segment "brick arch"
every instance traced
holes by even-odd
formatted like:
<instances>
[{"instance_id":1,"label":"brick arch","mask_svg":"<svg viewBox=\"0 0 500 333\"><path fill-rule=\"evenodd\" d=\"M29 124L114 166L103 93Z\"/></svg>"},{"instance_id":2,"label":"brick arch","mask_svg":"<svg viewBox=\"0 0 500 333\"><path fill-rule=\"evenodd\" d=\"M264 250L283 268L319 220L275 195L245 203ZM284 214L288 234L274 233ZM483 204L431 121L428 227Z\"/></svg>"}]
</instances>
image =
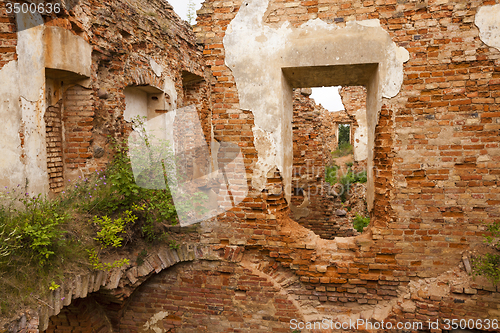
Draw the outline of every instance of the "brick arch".
<instances>
[{"instance_id":1,"label":"brick arch","mask_svg":"<svg viewBox=\"0 0 500 333\"><path fill-rule=\"evenodd\" d=\"M135 265L123 270L117 270L107 273L101 271L82 276L56 290L38 315L40 324L37 328L41 331L54 333L77 329L83 332L117 332L149 328L153 331L166 332L170 329L192 329L213 332L220 332L219 322L228 322L231 328L258 327L254 332L288 332L288 323L293 319L302 320L303 316L299 309L303 304L296 301L288 294L289 288L305 289L296 276L291 272L268 265L255 266L256 261L255 252L244 257L243 248L235 246L216 248L188 245L184 245L177 250L163 249L148 257L141 266Z\"/></svg>"},{"instance_id":2,"label":"brick arch","mask_svg":"<svg viewBox=\"0 0 500 333\"><path fill-rule=\"evenodd\" d=\"M65 281L57 290L52 291L37 310L26 312L11 322L10 326L22 329L30 329L42 332L52 326L53 332L60 332L58 325L64 327L71 323L78 323L83 317L82 310L89 310L96 306L107 311L100 311L101 321L97 321L102 327L111 327L116 324L116 320L121 316L121 311L125 306L128 299L133 292L152 276L181 262L190 261L206 258L218 258L218 254L213 252L211 248L193 244L183 244L178 249L162 248L157 248L155 252L147 257L141 265L136 264L111 271L94 271L80 275L69 281ZM72 317L71 321L63 318L68 314ZM102 333L107 332L103 329Z\"/></svg>"},{"instance_id":3,"label":"brick arch","mask_svg":"<svg viewBox=\"0 0 500 333\"><path fill-rule=\"evenodd\" d=\"M214 261L201 260L196 262L182 263L153 276L133 293L118 328L119 332L132 332L139 328L145 329L146 332L167 332L171 331L190 332L222 332L228 330L237 330L257 332L289 332L289 324L292 319L301 320L302 316L296 303L277 282L267 275L255 269L244 262L239 262L218 260Z\"/></svg>"}]
</instances>

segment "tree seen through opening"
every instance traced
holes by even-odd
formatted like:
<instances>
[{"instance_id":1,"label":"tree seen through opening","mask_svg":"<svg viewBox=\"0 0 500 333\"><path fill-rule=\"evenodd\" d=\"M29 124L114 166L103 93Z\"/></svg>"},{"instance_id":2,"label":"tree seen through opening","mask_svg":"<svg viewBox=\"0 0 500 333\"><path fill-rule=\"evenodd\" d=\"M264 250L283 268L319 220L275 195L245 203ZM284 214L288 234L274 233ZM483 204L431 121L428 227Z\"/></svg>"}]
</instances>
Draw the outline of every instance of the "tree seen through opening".
<instances>
[{"instance_id":1,"label":"tree seen through opening","mask_svg":"<svg viewBox=\"0 0 500 333\"><path fill-rule=\"evenodd\" d=\"M338 137L338 143L340 147L343 144L350 144L350 124L339 124Z\"/></svg>"}]
</instances>

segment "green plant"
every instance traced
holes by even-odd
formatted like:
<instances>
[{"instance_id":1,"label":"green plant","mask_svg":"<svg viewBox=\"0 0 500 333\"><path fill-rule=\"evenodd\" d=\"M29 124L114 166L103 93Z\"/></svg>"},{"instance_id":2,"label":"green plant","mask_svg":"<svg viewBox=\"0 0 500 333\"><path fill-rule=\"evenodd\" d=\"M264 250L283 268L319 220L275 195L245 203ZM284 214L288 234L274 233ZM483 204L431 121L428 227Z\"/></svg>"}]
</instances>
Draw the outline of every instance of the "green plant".
<instances>
[{"instance_id":1,"label":"green plant","mask_svg":"<svg viewBox=\"0 0 500 333\"><path fill-rule=\"evenodd\" d=\"M49 290L54 291L56 290L61 286L57 284L56 285L55 281L52 281L50 287L49 285Z\"/></svg>"},{"instance_id":2,"label":"green plant","mask_svg":"<svg viewBox=\"0 0 500 333\"><path fill-rule=\"evenodd\" d=\"M3 220L0 226L0 263L4 261L8 260L9 256L14 252L21 247L19 243L21 239L21 235L19 233L19 228L16 227L8 231L8 227L4 224Z\"/></svg>"},{"instance_id":3,"label":"green plant","mask_svg":"<svg viewBox=\"0 0 500 333\"><path fill-rule=\"evenodd\" d=\"M170 240L169 244L169 248L172 249L178 250L177 249L181 246L174 240Z\"/></svg>"},{"instance_id":4,"label":"green plant","mask_svg":"<svg viewBox=\"0 0 500 333\"><path fill-rule=\"evenodd\" d=\"M356 216L353 220L353 227L359 232L363 232L363 229L370 224L370 217L364 217L359 214L356 214Z\"/></svg>"},{"instance_id":5,"label":"green plant","mask_svg":"<svg viewBox=\"0 0 500 333\"><path fill-rule=\"evenodd\" d=\"M331 153L334 158L345 156L349 155L353 153L353 147L350 143L346 142L342 143L339 143L339 145L337 149Z\"/></svg>"},{"instance_id":6,"label":"green plant","mask_svg":"<svg viewBox=\"0 0 500 333\"><path fill-rule=\"evenodd\" d=\"M144 248L138 255L136 259L136 263L139 267L140 266L144 263L144 259L147 257L148 253Z\"/></svg>"},{"instance_id":7,"label":"green plant","mask_svg":"<svg viewBox=\"0 0 500 333\"><path fill-rule=\"evenodd\" d=\"M107 216L99 217L94 215L93 221L100 229L97 233L97 237L93 239L98 240L103 248L110 246L115 247L121 247L122 245L123 237L119 236L119 234L123 233L126 225L129 224L133 224L137 220L137 216L134 215L132 211L124 211L124 216L113 220Z\"/></svg>"},{"instance_id":8,"label":"green plant","mask_svg":"<svg viewBox=\"0 0 500 333\"><path fill-rule=\"evenodd\" d=\"M492 223L487 226L487 230L491 235L485 235L484 238L485 242L493 247L496 251L493 253L487 253L480 255L472 257L472 274L475 276L483 275L496 285L500 282L500 255L498 251L500 247L500 220L499 220Z\"/></svg>"},{"instance_id":9,"label":"green plant","mask_svg":"<svg viewBox=\"0 0 500 333\"><path fill-rule=\"evenodd\" d=\"M189 0L187 10L187 20L190 25L193 25L196 19L196 11L195 2L194 4L193 0Z\"/></svg>"},{"instance_id":10,"label":"green plant","mask_svg":"<svg viewBox=\"0 0 500 333\"><path fill-rule=\"evenodd\" d=\"M37 261L42 267L55 254L56 248L62 240L62 236L65 232L59 226L67 221L68 215L61 212L56 201L52 201L48 199L44 198L39 195L36 197L29 197L28 195L20 200L24 204L23 210L19 210L16 219L17 224L21 225L21 238L22 242L28 245Z\"/></svg>"},{"instance_id":11,"label":"green plant","mask_svg":"<svg viewBox=\"0 0 500 333\"><path fill-rule=\"evenodd\" d=\"M129 259L124 258L122 259L116 260L112 263L102 263L99 258L99 254L97 252L94 248L87 250L89 257L89 261L91 265L94 270L105 270L109 271L114 268L119 268L124 266L130 264L130 263Z\"/></svg>"},{"instance_id":12,"label":"green plant","mask_svg":"<svg viewBox=\"0 0 500 333\"><path fill-rule=\"evenodd\" d=\"M333 185L337 183L337 178L338 166L334 165L335 166L327 166L326 169L325 181L329 183L333 186Z\"/></svg>"},{"instance_id":13,"label":"green plant","mask_svg":"<svg viewBox=\"0 0 500 333\"><path fill-rule=\"evenodd\" d=\"M114 147L114 157L111 165L108 169L109 181L111 184L110 192L116 195L114 200L111 200L109 204L103 208L108 208L115 212L120 207L130 207L135 202L140 201L141 197L140 193L141 189L136 183L128 155L128 147L122 142L115 142Z\"/></svg>"},{"instance_id":14,"label":"green plant","mask_svg":"<svg viewBox=\"0 0 500 333\"><path fill-rule=\"evenodd\" d=\"M365 170L361 172L354 175L355 177L355 181L353 182L362 183L366 183L367 181L367 173Z\"/></svg>"},{"instance_id":15,"label":"green plant","mask_svg":"<svg viewBox=\"0 0 500 333\"><path fill-rule=\"evenodd\" d=\"M338 140L339 146L346 143L349 144L350 142L350 135L351 125L349 124L340 124L338 128L338 136L339 134Z\"/></svg>"},{"instance_id":16,"label":"green plant","mask_svg":"<svg viewBox=\"0 0 500 333\"><path fill-rule=\"evenodd\" d=\"M349 192L349 191L351 184L358 183L366 183L367 181L367 175L366 171L363 171L359 173L354 173L350 168L347 173L347 174L341 176L338 183L342 184L342 190L340 196L342 202L346 202Z\"/></svg>"}]
</instances>

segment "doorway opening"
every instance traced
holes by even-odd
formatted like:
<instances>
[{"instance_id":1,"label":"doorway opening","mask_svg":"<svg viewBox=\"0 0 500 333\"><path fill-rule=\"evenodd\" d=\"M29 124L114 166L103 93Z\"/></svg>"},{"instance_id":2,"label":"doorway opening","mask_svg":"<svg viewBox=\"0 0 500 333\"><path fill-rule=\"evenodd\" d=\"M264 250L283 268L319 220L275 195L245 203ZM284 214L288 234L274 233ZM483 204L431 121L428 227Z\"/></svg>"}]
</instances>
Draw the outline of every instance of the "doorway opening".
<instances>
[{"instance_id":1,"label":"doorway opening","mask_svg":"<svg viewBox=\"0 0 500 333\"><path fill-rule=\"evenodd\" d=\"M329 239L358 235L369 222L366 197L367 187L367 150L366 140L367 136L366 115L366 89L360 86L340 88L343 105L334 111L327 109L313 98L311 94L312 89L304 88L293 90L293 156L291 217L300 224L313 231L322 238Z\"/></svg>"}]
</instances>

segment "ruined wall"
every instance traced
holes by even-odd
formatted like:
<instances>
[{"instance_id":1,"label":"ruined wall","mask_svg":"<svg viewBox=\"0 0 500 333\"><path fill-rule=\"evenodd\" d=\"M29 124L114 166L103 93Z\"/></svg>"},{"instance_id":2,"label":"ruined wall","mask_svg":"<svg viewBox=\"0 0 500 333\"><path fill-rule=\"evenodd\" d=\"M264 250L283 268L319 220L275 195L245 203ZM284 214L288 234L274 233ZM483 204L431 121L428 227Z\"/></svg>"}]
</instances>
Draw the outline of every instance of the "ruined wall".
<instances>
[{"instance_id":1,"label":"ruined wall","mask_svg":"<svg viewBox=\"0 0 500 333\"><path fill-rule=\"evenodd\" d=\"M331 152L338 146L336 130L339 122L353 122L345 112L332 113L322 107L309 97L311 92L307 89L296 89L294 93L293 110L293 150L292 193L290 209L290 216L301 225L310 230L324 239L332 239L336 237L352 236L356 233L348 219L337 215L337 210L341 207L341 203L337 198L339 193L325 181L326 166L332 166Z\"/></svg>"},{"instance_id":2,"label":"ruined wall","mask_svg":"<svg viewBox=\"0 0 500 333\"><path fill-rule=\"evenodd\" d=\"M58 102L56 105L48 107L44 115L44 119L46 126L46 138L47 160L47 165L49 177L49 185L52 191L57 192L61 191L64 185L63 170L63 136L62 109L62 103Z\"/></svg>"},{"instance_id":3,"label":"ruined wall","mask_svg":"<svg viewBox=\"0 0 500 333\"><path fill-rule=\"evenodd\" d=\"M60 192L63 188L63 180L73 179L104 168L110 160L112 154L109 137L126 138L129 119L123 116L126 103L124 91L127 86L140 87L146 90L148 100L148 120L188 103L197 104L207 139L211 137L210 106L205 97L208 93L200 47L195 44L190 26L179 19L170 6L161 1L129 3L121 1L101 3L81 1L70 11L63 11L58 15L3 15L1 21L1 43L2 52L0 76L13 79L3 86L2 97L10 103L3 106L0 112L12 120L1 145L12 157L0 166L6 176L0 180L6 186L26 185L27 192L35 193ZM183 87L190 74L200 80L190 94L197 97L187 98ZM51 107L60 106L60 119L52 119ZM52 124L59 123L64 130L60 133L53 132ZM20 96L28 100L22 105L15 102ZM58 143L52 142L56 134L60 137L61 151ZM22 42L16 49L16 41L19 37ZM47 129L47 120L51 124Z\"/></svg>"},{"instance_id":4,"label":"ruined wall","mask_svg":"<svg viewBox=\"0 0 500 333\"><path fill-rule=\"evenodd\" d=\"M498 139L499 131L498 96L499 50L484 44L473 19L481 6L499 3L495 1L476 1L464 3L453 3L432 1L403 3L394 1L367 2L357 1L332 2L232 1L206 1L199 12L198 24L195 28L198 40L205 43L205 58L214 74L212 98L217 118L216 138L223 138L231 122L244 122L249 118L260 124L245 141L237 135L227 139L250 146L266 143L271 148L280 142L276 135L272 141L259 128L264 122L280 115L263 114L261 110L249 109L247 94L244 107L240 106L243 92L234 76L235 43L229 51L223 36L236 33L235 28L246 32L244 14L248 18L256 15L243 7L264 6L262 34L241 39L241 45L248 43L279 43L291 27L278 29L286 21L296 28L307 22L309 26L323 26L318 22L308 21L318 18L339 34L354 21L376 19L393 42L409 51L409 59L404 65L401 89L395 93L377 97L379 108L377 118L367 117L367 123L376 126L368 141L373 143L373 149L368 149L369 178L374 182L372 220L369 232L351 240L321 241L296 223L281 219L273 220L260 203L266 196L267 188L262 189L257 181L274 162L264 149L246 149L249 184L253 185L250 199L233 215L220 220L207 241L218 242L232 229L239 237L228 238L229 244L257 244L261 251L293 271L320 296L322 306L335 308L340 301L384 305L399 294L399 287L405 287L409 281L438 275L457 266L463 251L479 243L484 228L480 222L498 219ZM272 60L263 53L251 53L252 47L244 49L257 59L252 66L266 65ZM348 292L359 285L369 286L352 298ZM329 300L328 290L343 294ZM240 14L238 25L227 27ZM368 93L367 104L374 102ZM309 45L306 39L295 41ZM299 49L298 44L286 44ZM274 186L280 186L273 177ZM371 25L374 21L359 24ZM419 312L424 317L431 314Z\"/></svg>"},{"instance_id":5,"label":"ruined wall","mask_svg":"<svg viewBox=\"0 0 500 333\"><path fill-rule=\"evenodd\" d=\"M280 324L259 316L257 325L272 325L273 330L290 328L287 319L296 315L305 320L335 319L422 320L441 318L473 319L498 317L498 289L484 282L472 282L461 264L463 251L479 245L484 228L482 222L498 220L500 197L498 186L500 170L498 139L500 129L499 94L500 52L490 38L484 38L474 22L480 7L495 4L499 1L474 1L454 3L438 1L376 1L286 2L275 0L223 1L207 0L201 10L195 31L198 41L204 43L204 59L214 75L210 82L215 140L237 143L243 151L250 190L248 198L237 208L201 225L201 241L222 253L208 270L216 272L210 277L201 266L185 267L176 273L180 281L167 274L157 276L133 297L138 309L146 311L148 305L139 302L166 288L179 298L187 297L202 304L203 297L190 292L192 287L199 288L204 280L215 283L213 290L223 289L225 274L215 267L231 266L239 274L253 266L252 274L240 275L227 283L236 289L243 276L254 278L265 271L266 279L283 282L281 287L298 304L296 313L287 313ZM344 78L342 85L367 85L367 106L368 142L374 149L368 149L368 163L373 201L370 228L360 236L330 240L322 239L288 217L285 163L290 146L280 145L290 139L293 113L278 113L292 106L291 87L301 82L294 73L315 73L313 68L301 69L312 57ZM159 51L148 42L132 41L135 35L144 36L142 31L127 27L127 20L119 20L120 7L108 2L96 5L98 10L110 15L99 19L91 37L95 46L96 73L106 88L95 103L108 114L96 117L98 124L109 124L111 133L120 132L120 113L123 108L122 88L129 83L145 82L157 86L155 73L133 69L149 63L144 53L134 59L120 52L125 49ZM261 86L244 92L234 76L242 72L235 48L241 44L252 74L266 72L259 64L273 65L273 58L265 58L268 48L257 49L267 43L281 47L288 33L295 34L289 46L302 50L317 46L316 53L302 55L286 74L279 67L279 84L268 90L268 80L260 80ZM367 65L336 62L335 57L346 50L352 54L361 49L371 53L380 51L371 36L388 39L386 50L395 50L388 60L361 53L379 64L377 69ZM247 258L236 264L227 265L231 251L253 251L256 261L250 265ZM263 280L257 279L262 289L270 291L263 300L269 301L267 310L279 308L279 297ZM340 53L325 56L318 39L307 38L313 33L322 35ZM257 35L250 34L245 23L253 24L256 13L264 20ZM184 325L182 320L169 314L161 319L161 325ZM241 28L241 38L227 48L223 37L237 32ZM122 323L134 329L150 319L139 312L140 320ZM253 102L272 100L276 109L257 108ZM203 304L201 310L204 325L214 310ZM188 66L174 51L172 65ZM161 312L159 298L150 298L152 307ZM234 321L222 312L223 323L233 325ZM237 25L228 27L239 12L242 16ZM381 67L397 74L382 77ZM93 132L108 131L107 125L99 125ZM151 16L145 20L155 28L159 27ZM183 45L183 40L161 35ZM362 82L345 73L367 79ZM305 24L302 35L295 29ZM450 274L460 275L460 280L453 280ZM230 288L230 297L240 297ZM292 23L280 30L281 23ZM383 61L395 62L394 68ZM182 96L182 89L176 89L177 95ZM185 325L197 324L189 319ZM242 310L236 318L245 317Z\"/></svg>"},{"instance_id":6,"label":"ruined wall","mask_svg":"<svg viewBox=\"0 0 500 333\"><path fill-rule=\"evenodd\" d=\"M360 87L353 86L349 87L342 87L339 92L346 111L353 120L353 127L351 127L351 141L354 147L354 161L365 166L368 155L367 148L368 150L368 127L366 113L366 100L367 92L365 87Z\"/></svg>"},{"instance_id":7,"label":"ruined wall","mask_svg":"<svg viewBox=\"0 0 500 333\"><path fill-rule=\"evenodd\" d=\"M102 333L113 332L111 325L101 305L100 306L90 295L88 298L75 300L70 306L64 308L58 316L52 318L45 333L68 332L79 332L83 333L88 332L97 332Z\"/></svg>"}]
</instances>

